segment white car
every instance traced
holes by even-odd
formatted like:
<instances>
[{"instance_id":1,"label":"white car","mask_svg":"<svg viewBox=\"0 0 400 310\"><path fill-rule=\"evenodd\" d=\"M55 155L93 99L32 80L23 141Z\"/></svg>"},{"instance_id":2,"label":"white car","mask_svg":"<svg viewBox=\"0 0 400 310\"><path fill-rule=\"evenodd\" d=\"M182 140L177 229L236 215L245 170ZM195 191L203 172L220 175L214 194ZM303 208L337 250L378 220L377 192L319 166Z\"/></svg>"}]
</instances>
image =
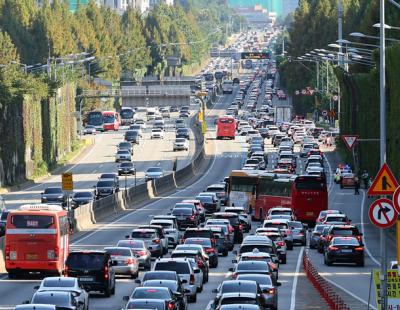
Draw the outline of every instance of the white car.
<instances>
[{"instance_id":1,"label":"white car","mask_svg":"<svg viewBox=\"0 0 400 310\"><path fill-rule=\"evenodd\" d=\"M164 139L164 131L162 129L158 128L153 128L151 132L151 134L150 138L153 139Z\"/></svg>"},{"instance_id":2,"label":"white car","mask_svg":"<svg viewBox=\"0 0 400 310\"><path fill-rule=\"evenodd\" d=\"M174 142L173 143L173 151L186 150L186 152L189 148L189 141L185 138L176 138Z\"/></svg>"},{"instance_id":3,"label":"white car","mask_svg":"<svg viewBox=\"0 0 400 310\"><path fill-rule=\"evenodd\" d=\"M52 292L57 291L72 292L74 295L77 302L82 302L82 309L88 309L89 305L89 295L81 286L78 281L78 278L72 277L45 277L41 282L40 286L33 287L39 292L43 292L50 291Z\"/></svg>"},{"instance_id":4,"label":"white car","mask_svg":"<svg viewBox=\"0 0 400 310\"><path fill-rule=\"evenodd\" d=\"M96 127L92 125L88 125L84 128L83 133L84 135L91 134L96 134Z\"/></svg>"},{"instance_id":5,"label":"white car","mask_svg":"<svg viewBox=\"0 0 400 310\"><path fill-rule=\"evenodd\" d=\"M180 235L179 231L175 228L173 220L161 219L154 219L150 221L150 225L158 225L163 227L166 235L168 239L168 244L174 248L179 243Z\"/></svg>"},{"instance_id":6,"label":"white car","mask_svg":"<svg viewBox=\"0 0 400 310\"><path fill-rule=\"evenodd\" d=\"M159 167L150 167L146 170L145 175L145 181L147 181L160 178L164 176L164 174L163 170Z\"/></svg>"},{"instance_id":7,"label":"white car","mask_svg":"<svg viewBox=\"0 0 400 310\"><path fill-rule=\"evenodd\" d=\"M131 161L132 158L131 153L129 150L125 149L122 149L118 150L115 156L115 162L127 161Z\"/></svg>"}]
</instances>

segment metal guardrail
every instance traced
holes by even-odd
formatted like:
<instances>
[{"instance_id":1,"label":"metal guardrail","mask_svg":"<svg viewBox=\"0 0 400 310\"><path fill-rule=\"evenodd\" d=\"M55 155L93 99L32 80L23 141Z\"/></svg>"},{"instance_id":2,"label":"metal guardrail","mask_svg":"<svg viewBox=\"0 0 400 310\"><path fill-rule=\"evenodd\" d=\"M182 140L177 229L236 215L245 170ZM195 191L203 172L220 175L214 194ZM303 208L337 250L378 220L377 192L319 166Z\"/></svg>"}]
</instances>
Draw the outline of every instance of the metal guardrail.
<instances>
[{"instance_id":1,"label":"metal guardrail","mask_svg":"<svg viewBox=\"0 0 400 310\"><path fill-rule=\"evenodd\" d=\"M322 297L327 303L330 309L335 310L350 310L350 308L343 300L339 294L337 294L335 290L329 282L320 275L319 275L318 271L314 266L311 261L308 255L307 251L304 251L303 258L303 266L307 277L313 285L318 291Z\"/></svg>"},{"instance_id":2,"label":"metal guardrail","mask_svg":"<svg viewBox=\"0 0 400 310\"><path fill-rule=\"evenodd\" d=\"M171 96L186 97L192 95L190 87L178 86L169 86L159 87L155 86L153 87L136 87L120 89L102 90L83 90L81 97L133 97L140 96L138 97L149 96Z\"/></svg>"}]
</instances>

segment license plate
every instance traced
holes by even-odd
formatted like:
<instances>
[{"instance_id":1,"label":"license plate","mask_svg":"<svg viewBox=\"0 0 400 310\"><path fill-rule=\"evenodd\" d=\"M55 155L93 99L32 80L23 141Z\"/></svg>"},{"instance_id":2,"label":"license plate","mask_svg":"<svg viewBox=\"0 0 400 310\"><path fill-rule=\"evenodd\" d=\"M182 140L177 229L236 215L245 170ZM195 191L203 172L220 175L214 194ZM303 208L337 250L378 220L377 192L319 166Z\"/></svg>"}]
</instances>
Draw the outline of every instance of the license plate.
<instances>
[{"instance_id":1,"label":"license plate","mask_svg":"<svg viewBox=\"0 0 400 310\"><path fill-rule=\"evenodd\" d=\"M352 250L350 249L342 249L341 252L344 253L352 253Z\"/></svg>"},{"instance_id":2,"label":"license plate","mask_svg":"<svg viewBox=\"0 0 400 310\"><path fill-rule=\"evenodd\" d=\"M92 277L81 277L80 276L79 281L84 282L90 282L94 281L94 278Z\"/></svg>"},{"instance_id":3,"label":"license plate","mask_svg":"<svg viewBox=\"0 0 400 310\"><path fill-rule=\"evenodd\" d=\"M26 254L26 259L29 260L36 260L38 257L38 255L36 254Z\"/></svg>"},{"instance_id":4,"label":"license plate","mask_svg":"<svg viewBox=\"0 0 400 310\"><path fill-rule=\"evenodd\" d=\"M314 212L306 212L306 216L314 216Z\"/></svg>"}]
</instances>

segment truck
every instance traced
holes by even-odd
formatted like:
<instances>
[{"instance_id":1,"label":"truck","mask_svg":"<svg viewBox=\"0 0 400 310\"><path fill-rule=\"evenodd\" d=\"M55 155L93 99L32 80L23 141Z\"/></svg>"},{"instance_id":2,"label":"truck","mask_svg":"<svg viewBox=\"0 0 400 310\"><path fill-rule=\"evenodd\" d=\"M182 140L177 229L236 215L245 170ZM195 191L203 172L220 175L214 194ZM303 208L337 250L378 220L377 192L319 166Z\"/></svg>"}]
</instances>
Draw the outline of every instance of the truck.
<instances>
[{"instance_id":1,"label":"truck","mask_svg":"<svg viewBox=\"0 0 400 310\"><path fill-rule=\"evenodd\" d=\"M278 126L284 122L291 122L292 108L293 107L285 105L287 106L276 106L274 112L274 116L276 125L278 125Z\"/></svg>"},{"instance_id":2,"label":"truck","mask_svg":"<svg viewBox=\"0 0 400 310\"><path fill-rule=\"evenodd\" d=\"M222 90L223 94L232 94L233 92L233 81L231 80L224 80L222 84Z\"/></svg>"}]
</instances>

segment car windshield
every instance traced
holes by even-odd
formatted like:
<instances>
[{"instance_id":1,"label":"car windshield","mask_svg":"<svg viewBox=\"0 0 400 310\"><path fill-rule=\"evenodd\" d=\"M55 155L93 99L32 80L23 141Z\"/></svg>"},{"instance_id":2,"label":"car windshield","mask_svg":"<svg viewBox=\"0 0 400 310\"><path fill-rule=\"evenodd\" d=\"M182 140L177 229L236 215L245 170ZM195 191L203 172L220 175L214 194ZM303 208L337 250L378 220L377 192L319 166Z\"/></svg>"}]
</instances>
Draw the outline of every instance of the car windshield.
<instances>
[{"instance_id":1,"label":"car windshield","mask_svg":"<svg viewBox=\"0 0 400 310\"><path fill-rule=\"evenodd\" d=\"M44 194L62 194L63 192L61 188L47 188L44 190Z\"/></svg>"},{"instance_id":2,"label":"car windshield","mask_svg":"<svg viewBox=\"0 0 400 310\"><path fill-rule=\"evenodd\" d=\"M131 298L136 299L170 299L171 297L167 289L151 288L136 288L132 294Z\"/></svg>"},{"instance_id":3,"label":"car windshield","mask_svg":"<svg viewBox=\"0 0 400 310\"><path fill-rule=\"evenodd\" d=\"M114 187L115 183L114 185L114 181L110 180L101 180L103 181L99 181L97 184L97 187Z\"/></svg>"},{"instance_id":4,"label":"car windshield","mask_svg":"<svg viewBox=\"0 0 400 310\"><path fill-rule=\"evenodd\" d=\"M345 222L345 220L346 222L345 217L339 216L327 216L325 221L328 222Z\"/></svg>"},{"instance_id":5,"label":"car windshield","mask_svg":"<svg viewBox=\"0 0 400 310\"><path fill-rule=\"evenodd\" d=\"M75 279L69 278L52 278L50 279L44 279L43 282L42 287L66 287L64 288L70 287L74 287L75 285Z\"/></svg>"},{"instance_id":6,"label":"car windshield","mask_svg":"<svg viewBox=\"0 0 400 310\"><path fill-rule=\"evenodd\" d=\"M133 167L133 163L129 162L123 162L125 163L121 163L120 166L121 167Z\"/></svg>"},{"instance_id":7,"label":"car windshield","mask_svg":"<svg viewBox=\"0 0 400 310\"><path fill-rule=\"evenodd\" d=\"M183 143L187 140L183 138L182 138L178 138L174 141L177 143Z\"/></svg>"},{"instance_id":8,"label":"car windshield","mask_svg":"<svg viewBox=\"0 0 400 310\"><path fill-rule=\"evenodd\" d=\"M184 238L198 237L209 238L211 237L209 236L213 234L208 230L186 230L184 234Z\"/></svg>"},{"instance_id":9,"label":"car windshield","mask_svg":"<svg viewBox=\"0 0 400 310\"><path fill-rule=\"evenodd\" d=\"M257 248L260 252L271 253L273 252L271 246L256 244L254 245L242 245L240 248L240 253L253 252L253 250Z\"/></svg>"},{"instance_id":10,"label":"car windshield","mask_svg":"<svg viewBox=\"0 0 400 310\"><path fill-rule=\"evenodd\" d=\"M126 307L128 309L145 309L160 310L164 310L166 309L165 305L165 301L161 300L142 300L144 301L138 300L132 300L134 301L130 301Z\"/></svg>"},{"instance_id":11,"label":"car windshield","mask_svg":"<svg viewBox=\"0 0 400 310\"><path fill-rule=\"evenodd\" d=\"M132 231L131 236L132 238L143 239L151 239L156 238L156 233L151 231L142 231L138 230L140 231Z\"/></svg>"},{"instance_id":12,"label":"car windshield","mask_svg":"<svg viewBox=\"0 0 400 310\"><path fill-rule=\"evenodd\" d=\"M66 293L67 294L57 294L59 293L54 294L46 293L44 294L40 293L36 293L33 297L31 303L34 304L50 304L55 305L59 307L69 307L70 305L70 295Z\"/></svg>"},{"instance_id":13,"label":"car windshield","mask_svg":"<svg viewBox=\"0 0 400 310\"><path fill-rule=\"evenodd\" d=\"M119 154L129 154L129 151L125 149L121 149L123 150L120 150L116 153Z\"/></svg>"},{"instance_id":14,"label":"car windshield","mask_svg":"<svg viewBox=\"0 0 400 310\"><path fill-rule=\"evenodd\" d=\"M265 222L264 227L274 227L282 229L288 229L288 224L286 223L266 223Z\"/></svg>"},{"instance_id":15,"label":"car windshield","mask_svg":"<svg viewBox=\"0 0 400 310\"><path fill-rule=\"evenodd\" d=\"M213 201L212 197L210 196L198 196L197 195L196 200L200 200L203 203L212 203Z\"/></svg>"},{"instance_id":16,"label":"car windshield","mask_svg":"<svg viewBox=\"0 0 400 310\"><path fill-rule=\"evenodd\" d=\"M239 275L237 278L237 280L248 280L255 281L260 285L273 285L270 276L266 275L256 275L248 274L250 275L243 274L245 275Z\"/></svg>"},{"instance_id":17,"label":"car windshield","mask_svg":"<svg viewBox=\"0 0 400 310\"><path fill-rule=\"evenodd\" d=\"M252 293L257 291L257 288L256 283L248 282L231 281L227 282L223 282L220 290L221 294L226 293L244 292L248 292Z\"/></svg>"},{"instance_id":18,"label":"car windshield","mask_svg":"<svg viewBox=\"0 0 400 310\"><path fill-rule=\"evenodd\" d=\"M333 238L332 245L348 245L359 246L360 244L360 242L355 238Z\"/></svg>"},{"instance_id":19,"label":"car windshield","mask_svg":"<svg viewBox=\"0 0 400 310\"><path fill-rule=\"evenodd\" d=\"M52 227L54 224L54 218L53 216L45 215L39 215L29 214L25 215L21 214L15 214L11 216L11 222L14 227L18 229L18 228L23 229L27 228L28 229L46 229Z\"/></svg>"},{"instance_id":20,"label":"car windshield","mask_svg":"<svg viewBox=\"0 0 400 310\"><path fill-rule=\"evenodd\" d=\"M190 273L190 268L188 263L187 262L167 261L165 262L157 262L155 265L154 270L163 270L174 271L179 274L186 274Z\"/></svg>"},{"instance_id":21,"label":"car windshield","mask_svg":"<svg viewBox=\"0 0 400 310\"><path fill-rule=\"evenodd\" d=\"M221 305L232 304L257 304L257 302L255 298L250 298L244 297L238 296L240 297L227 297L222 299L220 303Z\"/></svg>"},{"instance_id":22,"label":"car windshield","mask_svg":"<svg viewBox=\"0 0 400 310\"><path fill-rule=\"evenodd\" d=\"M290 227L292 228L301 229L303 228L303 224L300 222L289 222Z\"/></svg>"},{"instance_id":23,"label":"car windshield","mask_svg":"<svg viewBox=\"0 0 400 310\"><path fill-rule=\"evenodd\" d=\"M164 271L158 272L155 271L145 272L143 279L144 282L150 280L177 280L177 276L175 272L162 272Z\"/></svg>"},{"instance_id":24,"label":"car windshield","mask_svg":"<svg viewBox=\"0 0 400 310\"><path fill-rule=\"evenodd\" d=\"M104 264L104 254L100 253L70 253L67 260L67 264L69 268L78 268L97 269L102 268Z\"/></svg>"},{"instance_id":25,"label":"car windshield","mask_svg":"<svg viewBox=\"0 0 400 310\"><path fill-rule=\"evenodd\" d=\"M177 216L182 215L188 215L192 214L192 209L186 208L177 208L172 210L172 214Z\"/></svg>"},{"instance_id":26,"label":"car windshield","mask_svg":"<svg viewBox=\"0 0 400 310\"><path fill-rule=\"evenodd\" d=\"M143 287L147 287L151 286L156 287L164 287L169 288L172 292L176 292L178 290L178 286L176 281L166 280L168 281L162 281L159 279L155 280L152 280L146 281L143 283Z\"/></svg>"},{"instance_id":27,"label":"car windshield","mask_svg":"<svg viewBox=\"0 0 400 310\"><path fill-rule=\"evenodd\" d=\"M111 255L114 256L131 256L132 254L130 249L128 248L106 248L105 251Z\"/></svg>"},{"instance_id":28,"label":"car windshield","mask_svg":"<svg viewBox=\"0 0 400 310\"><path fill-rule=\"evenodd\" d=\"M74 198L90 198L92 197L92 193L90 192L78 192L74 194Z\"/></svg>"},{"instance_id":29,"label":"car windshield","mask_svg":"<svg viewBox=\"0 0 400 310\"><path fill-rule=\"evenodd\" d=\"M151 167L153 168L149 168L148 167L147 172L151 173L158 172L162 172L161 168L155 167Z\"/></svg>"},{"instance_id":30,"label":"car windshield","mask_svg":"<svg viewBox=\"0 0 400 310\"><path fill-rule=\"evenodd\" d=\"M131 144L128 142L121 142L119 145L120 148L131 148Z\"/></svg>"},{"instance_id":31,"label":"car windshield","mask_svg":"<svg viewBox=\"0 0 400 310\"><path fill-rule=\"evenodd\" d=\"M139 240L122 240L117 243L118 248L119 247L127 247L135 249L141 249L145 248L143 241Z\"/></svg>"},{"instance_id":32,"label":"car windshield","mask_svg":"<svg viewBox=\"0 0 400 310\"><path fill-rule=\"evenodd\" d=\"M266 268L267 264L267 263L260 261L242 261L244 262L240 262L237 266L237 270L239 271L248 270L268 270L268 268Z\"/></svg>"},{"instance_id":33,"label":"car windshield","mask_svg":"<svg viewBox=\"0 0 400 310\"><path fill-rule=\"evenodd\" d=\"M207 238L189 238L185 240L185 244L199 244L203 246L204 247L212 247L211 240Z\"/></svg>"},{"instance_id":34,"label":"car windshield","mask_svg":"<svg viewBox=\"0 0 400 310\"><path fill-rule=\"evenodd\" d=\"M340 236L350 236L355 235L358 233L354 230L356 229L348 228L344 229L338 228L333 228L331 232L333 235Z\"/></svg>"}]
</instances>

